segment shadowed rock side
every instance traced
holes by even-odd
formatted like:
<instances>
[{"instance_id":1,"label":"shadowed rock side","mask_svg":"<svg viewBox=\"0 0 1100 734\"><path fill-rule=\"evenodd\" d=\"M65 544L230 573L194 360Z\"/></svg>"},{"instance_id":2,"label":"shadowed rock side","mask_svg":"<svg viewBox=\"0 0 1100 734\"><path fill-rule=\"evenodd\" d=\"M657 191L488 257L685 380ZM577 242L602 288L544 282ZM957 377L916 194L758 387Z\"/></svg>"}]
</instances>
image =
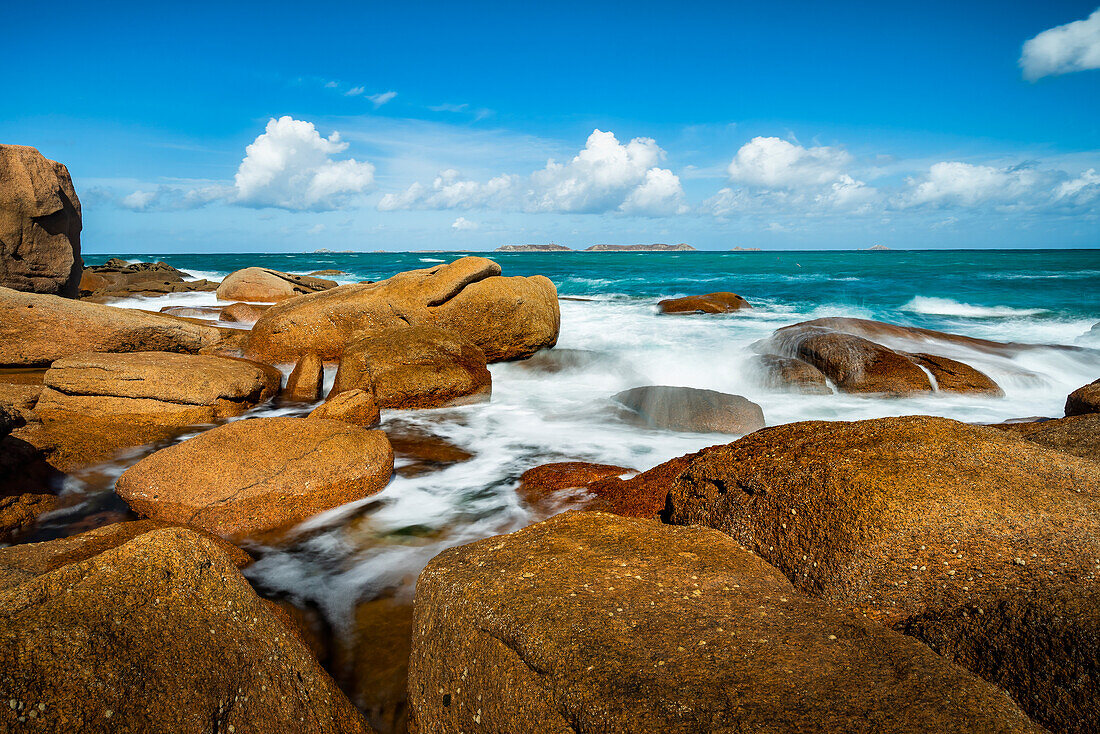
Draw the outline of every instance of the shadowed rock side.
<instances>
[{"instance_id":1,"label":"shadowed rock side","mask_svg":"<svg viewBox=\"0 0 1100 734\"><path fill-rule=\"evenodd\" d=\"M26 366L45 365L69 355L87 352L117 352L165 351L183 353L196 353L201 349L218 344L228 335L221 329L166 315L72 300L54 296L24 293L0 287L0 366Z\"/></svg>"},{"instance_id":2,"label":"shadowed rock side","mask_svg":"<svg viewBox=\"0 0 1100 734\"><path fill-rule=\"evenodd\" d=\"M83 265L80 252L81 206L66 165L46 159L34 147L0 144L0 286L21 291L56 295L72 298L77 296Z\"/></svg>"},{"instance_id":3,"label":"shadowed rock side","mask_svg":"<svg viewBox=\"0 0 1100 734\"><path fill-rule=\"evenodd\" d=\"M119 448L146 444L175 435L184 427L212 422L240 414L275 395L281 376L276 369L239 359L160 352L145 352L129 354L84 353L56 361L45 374L44 387L34 410L57 450L50 463L64 469L107 457Z\"/></svg>"},{"instance_id":4,"label":"shadowed rock side","mask_svg":"<svg viewBox=\"0 0 1100 734\"><path fill-rule=\"evenodd\" d=\"M120 546L0 589L0 690L4 691L5 705L0 708L0 730L15 731L149 732L153 731L284 732L370 732L369 728L297 636L257 595L225 555L209 540L183 529L161 529L141 535Z\"/></svg>"},{"instance_id":5,"label":"shadowed rock side","mask_svg":"<svg viewBox=\"0 0 1100 734\"><path fill-rule=\"evenodd\" d=\"M742 296L729 292L717 292L709 294L662 300L657 303L661 313L670 314L717 314L733 312L744 309L751 309L751 305Z\"/></svg>"},{"instance_id":6,"label":"shadowed rock side","mask_svg":"<svg viewBox=\"0 0 1100 734\"><path fill-rule=\"evenodd\" d=\"M482 349L456 334L432 326L393 327L383 331L365 333L351 340L342 355L332 391L333 395L352 389L361 389L372 392L378 407L403 409L443 407L487 400L491 394L491 378Z\"/></svg>"},{"instance_id":7,"label":"shadowed rock side","mask_svg":"<svg viewBox=\"0 0 1100 734\"><path fill-rule=\"evenodd\" d=\"M286 530L316 514L378 492L387 484L393 469L393 452L384 432L369 431L347 423L313 418L255 418L229 423L152 454L128 469L117 481L116 491L140 516L189 524L231 539L240 539L266 532Z\"/></svg>"},{"instance_id":8,"label":"shadowed rock side","mask_svg":"<svg viewBox=\"0 0 1100 734\"><path fill-rule=\"evenodd\" d=\"M434 326L452 331L481 348L489 362L523 358L556 343L561 318L555 288L546 277L500 277L500 266L485 258L467 257L437 267L400 273L378 283L342 285L324 292L301 296L273 306L255 323L247 346L248 356L270 362L293 362L305 351L314 351L324 360L336 360L355 333L412 325Z\"/></svg>"},{"instance_id":9,"label":"shadowed rock side","mask_svg":"<svg viewBox=\"0 0 1100 734\"><path fill-rule=\"evenodd\" d=\"M282 399L301 402L317 402L323 394L324 370L322 362L315 353L310 352L305 354L300 358L288 377L284 388L281 393Z\"/></svg>"},{"instance_id":10,"label":"shadowed rock side","mask_svg":"<svg viewBox=\"0 0 1100 734\"><path fill-rule=\"evenodd\" d=\"M798 593L780 573L720 533L700 528L679 528L597 513L568 513L520 531L444 551L427 565L417 581L409 687L410 730L419 734L461 732L604 732L608 733L729 731L808 732L1039 732L1003 692L942 659L916 641Z\"/></svg>"},{"instance_id":11,"label":"shadowed rock side","mask_svg":"<svg viewBox=\"0 0 1100 734\"><path fill-rule=\"evenodd\" d=\"M1071 416L1094 413L1100 413L1100 379L1076 390L1069 395L1065 407L1065 416Z\"/></svg>"},{"instance_id":12,"label":"shadowed rock side","mask_svg":"<svg viewBox=\"0 0 1100 734\"><path fill-rule=\"evenodd\" d=\"M627 409L623 417L646 426L668 430L692 432L716 432L742 435L764 427L764 416L760 406L743 397L710 390L685 387L657 386L647 386L630 389L616 394L611 400Z\"/></svg>"},{"instance_id":13,"label":"shadowed rock side","mask_svg":"<svg viewBox=\"0 0 1100 734\"><path fill-rule=\"evenodd\" d=\"M971 347L970 341L978 341L984 351L992 351L987 345L995 345L1008 350L1010 346L946 334L855 319L821 319L781 328L769 338L754 345L767 359L799 360L822 372L841 392L901 396L938 391L986 395L996 397L1004 396L1001 388L985 374L966 364L944 356L925 352L911 354L882 345L860 335L876 333L876 326L886 336L933 347L937 338L941 345L958 343ZM780 382L792 368L769 365L768 380ZM792 373L792 387L799 385L802 375Z\"/></svg>"},{"instance_id":14,"label":"shadowed rock side","mask_svg":"<svg viewBox=\"0 0 1100 734\"><path fill-rule=\"evenodd\" d=\"M336 286L337 282L307 275L294 275L271 269L256 267L250 267L230 273L217 288L217 298L222 301L235 301L278 302L300 295L327 290Z\"/></svg>"},{"instance_id":15,"label":"shadowed rock side","mask_svg":"<svg viewBox=\"0 0 1100 734\"><path fill-rule=\"evenodd\" d=\"M769 355L756 356L750 364L758 373L761 384L771 389L798 392L805 394L833 394L825 374L812 365L799 359Z\"/></svg>"},{"instance_id":16,"label":"shadowed rock side","mask_svg":"<svg viewBox=\"0 0 1100 734\"><path fill-rule=\"evenodd\" d=\"M998 424L991 427L1014 434L1039 445L1096 461L1100 461L1100 413L1083 414L1059 419L1030 422Z\"/></svg>"},{"instance_id":17,"label":"shadowed rock side","mask_svg":"<svg viewBox=\"0 0 1100 734\"><path fill-rule=\"evenodd\" d=\"M804 592L855 607L890 625L920 619L911 627L943 653L1008 689L1035 719L1056 731L1086 732L1100 729L1098 646L1100 610L1096 605L1100 554L1100 464L1046 448L999 431L938 418L916 416L851 422L806 422L765 429L736 442L702 451L669 487L667 517L671 523L707 525L724 531L783 571ZM991 616L981 626L998 639L980 665L974 662L964 642L953 648L952 618L969 614ZM1044 636L1041 645L1019 644L1030 635ZM1046 620L1024 630L1024 619ZM1017 618L1021 606L1030 612Z\"/></svg>"}]
</instances>

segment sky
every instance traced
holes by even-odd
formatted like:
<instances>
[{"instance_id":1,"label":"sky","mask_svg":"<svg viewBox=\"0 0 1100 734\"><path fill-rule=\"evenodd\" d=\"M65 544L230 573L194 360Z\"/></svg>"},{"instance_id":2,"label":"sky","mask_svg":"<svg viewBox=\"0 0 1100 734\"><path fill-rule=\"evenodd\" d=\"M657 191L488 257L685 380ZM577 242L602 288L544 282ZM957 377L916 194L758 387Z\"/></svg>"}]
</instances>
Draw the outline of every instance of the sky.
<instances>
[{"instance_id":1,"label":"sky","mask_svg":"<svg viewBox=\"0 0 1100 734\"><path fill-rule=\"evenodd\" d=\"M1100 247L1100 10L1096 2L782 2L576 3L232 3L52 3L48 23L34 4L12 2L0 9L0 24L24 30L8 36L0 72L0 142L30 145L68 166L83 205L83 248L90 253L468 249L553 242L580 249L598 243L686 242L702 249L770 249L1024 247Z\"/></svg>"}]
</instances>

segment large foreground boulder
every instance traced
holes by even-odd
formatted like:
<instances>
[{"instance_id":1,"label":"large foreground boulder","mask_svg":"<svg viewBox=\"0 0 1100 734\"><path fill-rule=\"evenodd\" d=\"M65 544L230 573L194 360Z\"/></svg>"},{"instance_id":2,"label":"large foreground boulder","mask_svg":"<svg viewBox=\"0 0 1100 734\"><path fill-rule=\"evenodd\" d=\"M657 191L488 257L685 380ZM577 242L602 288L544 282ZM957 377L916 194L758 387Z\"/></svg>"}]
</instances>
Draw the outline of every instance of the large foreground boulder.
<instances>
[{"instance_id":1,"label":"large foreground boulder","mask_svg":"<svg viewBox=\"0 0 1100 734\"><path fill-rule=\"evenodd\" d=\"M323 292L306 295L273 306L255 323L248 346L247 356L269 362L294 362L303 353L314 350L324 360L336 360L356 332L378 331L399 326L426 325L450 330L481 348L489 362L523 358L556 343L560 322L556 289L546 277L500 277L500 266L486 258L468 257L427 269L404 272L377 283L343 285Z\"/></svg>"},{"instance_id":2,"label":"large foreground boulder","mask_svg":"<svg viewBox=\"0 0 1100 734\"><path fill-rule=\"evenodd\" d=\"M660 312L666 314L719 314L733 312L744 309L751 309L751 305L742 296L729 292L718 292L709 294L662 300L658 302Z\"/></svg>"},{"instance_id":3,"label":"large foreground boulder","mask_svg":"<svg viewBox=\"0 0 1100 734\"><path fill-rule=\"evenodd\" d=\"M1065 408L1065 416L1081 415L1093 413L1100 413L1100 380L1095 381L1076 390L1067 397Z\"/></svg>"},{"instance_id":4,"label":"large foreground boulder","mask_svg":"<svg viewBox=\"0 0 1100 734\"><path fill-rule=\"evenodd\" d=\"M1100 412L1081 415L1071 416L1059 419L997 424L992 427L1020 436L1036 444L1100 462Z\"/></svg>"},{"instance_id":5,"label":"large foreground boulder","mask_svg":"<svg viewBox=\"0 0 1100 734\"><path fill-rule=\"evenodd\" d=\"M1100 556L1100 464L1047 448L997 430L939 418L915 416L851 422L804 422L762 430L732 444L705 449L670 483L666 519L675 524L705 525L724 531L783 571L801 591L861 609L867 615L915 632L945 654L1008 689L1034 718L1053 730L1083 732L1100 730L1100 601L1097 560ZM989 637L976 654L952 626L955 619L976 614L986 617L981 626Z\"/></svg>"},{"instance_id":6,"label":"large foreground boulder","mask_svg":"<svg viewBox=\"0 0 1100 734\"><path fill-rule=\"evenodd\" d=\"M34 411L66 458L55 457L69 466L105 457L119 448L146 444L172 436L184 427L208 423L240 414L275 395L282 375L275 368L239 359L161 352L120 354L88 352L57 360L45 374L44 387Z\"/></svg>"},{"instance_id":7,"label":"large foreground boulder","mask_svg":"<svg viewBox=\"0 0 1100 734\"><path fill-rule=\"evenodd\" d=\"M119 352L164 351L196 354L201 348L213 346L225 339L221 329L166 315L72 300L55 296L24 293L0 287L0 366L23 366L46 365L65 356L85 352Z\"/></svg>"},{"instance_id":8,"label":"large foreground boulder","mask_svg":"<svg viewBox=\"0 0 1100 734\"><path fill-rule=\"evenodd\" d=\"M349 423L310 418L253 418L229 423L152 454L128 469L118 480L115 491L141 516L192 525L235 540L289 528L316 514L378 492L387 484L393 469L393 450L382 431L369 431Z\"/></svg>"},{"instance_id":9,"label":"large foreground boulder","mask_svg":"<svg viewBox=\"0 0 1100 734\"><path fill-rule=\"evenodd\" d=\"M267 268L249 267L232 273L224 278L217 290L217 298L222 301L271 302L282 301L300 295L327 290L336 286L336 282L307 275L295 275Z\"/></svg>"},{"instance_id":10,"label":"large foreground boulder","mask_svg":"<svg viewBox=\"0 0 1100 734\"><path fill-rule=\"evenodd\" d=\"M685 387L659 386L645 386L623 391L613 396L612 400L626 409L624 416L630 420L649 427L675 431L724 433L740 435L752 432L764 426L764 416L760 406L741 396L727 394L716 391Z\"/></svg>"},{"instance_id":11,"label":"large foreground boulder","mask_svg":"<svg viewBox=\"0 0 1100 734\"><path fill-rule=\"evenodd\" d=\"M297 636L255 593L237 569L212 541L184 529L164 529L143 534L116 548L42 573L0 590L0 687L6 699L0 709L0 729L5 731L184 732L369 732L369 728Z\"/></svg>"},{"instance_id":12,"label":"large foreground boulder","mask_svg":"<svg viewBox=\"0 0 1100 734\"><path fill-rule=\"evenodd\" d=\"M700 528L677 528L598 513L568 513L520 531L444 551L427 565L417 582L409 687L412 732L667 732L1039 732L1004 693L942 659L921 644L860 617L800 595L780 573L720 533Z\"/></svg>"},{"instance_id":13,"label":"large foreground boulder","mask_svg":"<svg viewBox=\"0 0 1100 734\"><path fill-rule=\"evenodd\" d=\"M410 326L365 333L349 343L342 355L332 391L334 395L346 390L359 389L372 392L378 407L399 409L420 408L435 408L488 400L491 393L491 379L482 350L457 334L430 326Z\"/></svg>"},{"instance_id":14,"label":"large foreground boulder","mask_svg":"<svg viewBox=\"0 0 1100 734\"><path fill-rule=\"evenodd\" d=\"M67 168L63 164L47 159L34 147L0 144L0 286L28 292L57 295L71 298L77 296L82 269L80 250L81 208Z\"/></svg>"}]
</instances>

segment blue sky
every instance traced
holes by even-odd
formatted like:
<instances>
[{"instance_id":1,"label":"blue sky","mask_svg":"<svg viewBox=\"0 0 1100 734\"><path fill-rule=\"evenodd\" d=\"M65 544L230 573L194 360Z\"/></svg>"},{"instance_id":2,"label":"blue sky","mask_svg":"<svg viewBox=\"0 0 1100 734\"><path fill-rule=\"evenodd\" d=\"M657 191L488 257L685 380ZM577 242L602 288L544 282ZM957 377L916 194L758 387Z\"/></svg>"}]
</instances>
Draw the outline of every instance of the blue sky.
<instances>
[{"instance_id":1,"label":"blue sky","mask_svg":"<svg viewBox=\"0 0 1100 734\"><path fill-rule=\"evenodd\" d=\"M235 4L54 4L48 24L32 4L0 9L5 26L26 29L7 38L0 74L0 141L32 145L69 166L85 209L84 247L90 252L490 249L505 243L689 242L700 248L971 247L1100 247L1100 14L1094 1L1053 3L603 3Z\"/></svg>"}]
</instances>

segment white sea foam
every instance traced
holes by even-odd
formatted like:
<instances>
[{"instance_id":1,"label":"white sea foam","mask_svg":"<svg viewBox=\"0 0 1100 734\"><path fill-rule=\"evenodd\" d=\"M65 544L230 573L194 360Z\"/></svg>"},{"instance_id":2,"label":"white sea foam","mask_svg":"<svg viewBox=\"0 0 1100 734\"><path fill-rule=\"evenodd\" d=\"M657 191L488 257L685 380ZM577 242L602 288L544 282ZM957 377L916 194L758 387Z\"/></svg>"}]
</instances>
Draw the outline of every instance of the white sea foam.
<instances>
[{"instance_id":1,"label":"white sea foam","mask_svg":"<svg viewBox=\"0 0 1100 734\"><path fill-rule=\"evenodd\" d=\"M1037 308L1017 308L1006 306L985 306L963 303L947 298L916 296L902 306L900 310L919 314L962 317L967 318L992 318L1030 316L1047 313L1047 309Z\"/></svg>"},{"instance_id":2,"label":"white sea foam","mask_svg":"<svg viewBox=\"0 0 1100 734\"><path fill-rule=\"evenodd\" d=\"M425 258L423 257L419 259L420 262L431 263L442 263L447 261L442 259L432 258Z\"/></svg>"}]
</instances>

